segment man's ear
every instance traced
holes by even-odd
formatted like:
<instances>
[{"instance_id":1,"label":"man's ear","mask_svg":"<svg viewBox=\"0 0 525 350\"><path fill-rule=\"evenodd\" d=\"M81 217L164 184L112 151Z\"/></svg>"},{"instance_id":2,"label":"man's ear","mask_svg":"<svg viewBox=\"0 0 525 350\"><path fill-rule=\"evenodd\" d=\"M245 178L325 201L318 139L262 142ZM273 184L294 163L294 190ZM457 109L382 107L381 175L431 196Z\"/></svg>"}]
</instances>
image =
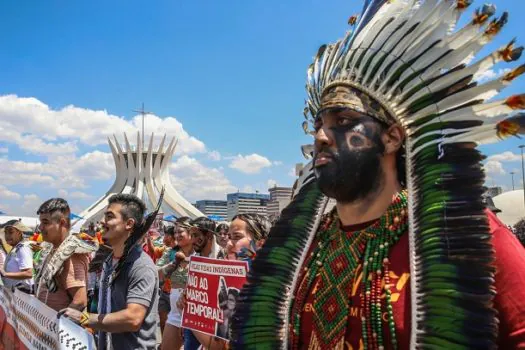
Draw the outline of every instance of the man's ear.
<instances>
[{"instance_id":1,"label":"man's ear","mask_svg":"<svg viewBox=\"0 0 525 350\"><path fill-rule=\"evenodd\" d=\"M385 154L389 154L396 153L402 146L404 142L405 137L405 133L403 127L399 124L393 124L384 131L382 135L382 139L385 149Z\"/></svg>"},{"instance_id":2,"label":"man's ear","mask_svg":"<svg viewBox=\"0 0 525 350\"><path fill-rule=\"evenodd\" d=\"M68 225L69 227L67 219L65 217L61 217L59 221L59 224L62 226L64 226L69 228Z\"/></svg>"},{"instance_id":3,"label":"man's ear","mask_svg":"<svg viewBox=\"0 0 525 350\"><path fill-rule=\"evenodd\" d=\"M134 226L136 223L135 219L131 218L128 218L126 221L125 226L126 230L132 230Z\"/></svg>"}]
</instances>

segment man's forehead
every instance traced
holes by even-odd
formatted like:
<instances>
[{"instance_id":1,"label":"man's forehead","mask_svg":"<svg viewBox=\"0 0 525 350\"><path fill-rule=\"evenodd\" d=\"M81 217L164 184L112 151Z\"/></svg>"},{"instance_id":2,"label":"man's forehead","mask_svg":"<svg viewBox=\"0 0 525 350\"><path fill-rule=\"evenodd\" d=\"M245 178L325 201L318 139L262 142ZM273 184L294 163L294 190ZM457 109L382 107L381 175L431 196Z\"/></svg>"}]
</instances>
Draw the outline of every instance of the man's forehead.
<instances>
[{"instance_id":1,"label":"man's forehead","mask_svg":"<svg viewBox=\"0 0 525 350\"><path fill-rule=\"evenodd\" d=\"M121 204L117 203L112 203L111 205L110 203L106 209L105 213L114 213L112 214L120 213L121 207L122 207Z\"/></svg>"},{"instance_id":2,"label":"man's forehead","mask_svg":"<svg viewBox=\"0 0 525 350\"><path fill-rule=\"evenodd\" d=\"M39 216L40 221L47 220L51 220L52 216L52 214L50 213L40 213Z\"/></svg>"}]
</instances>

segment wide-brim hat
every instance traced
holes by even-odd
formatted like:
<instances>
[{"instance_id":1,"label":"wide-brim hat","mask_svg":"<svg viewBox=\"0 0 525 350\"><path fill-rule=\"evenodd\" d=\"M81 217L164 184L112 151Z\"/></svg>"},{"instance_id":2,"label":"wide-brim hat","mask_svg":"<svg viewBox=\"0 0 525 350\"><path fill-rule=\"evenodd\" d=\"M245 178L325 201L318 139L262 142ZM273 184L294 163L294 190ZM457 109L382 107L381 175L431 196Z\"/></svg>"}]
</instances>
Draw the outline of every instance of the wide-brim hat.
<instances>
[{"instance_id":1,"label":"wide-brim hat","mask_svg":"<svg viewBox=\"0 0 525 350\"><path fill-rule=\"evenodd\" d=\"M33 231L32 229L25 225L20 221L15 221L14 223L8 222L8 223L4 225L3 230L4 228L4 232L10 227L12 227L23 233L30 233Z\"/></svg>"}]
</instances>

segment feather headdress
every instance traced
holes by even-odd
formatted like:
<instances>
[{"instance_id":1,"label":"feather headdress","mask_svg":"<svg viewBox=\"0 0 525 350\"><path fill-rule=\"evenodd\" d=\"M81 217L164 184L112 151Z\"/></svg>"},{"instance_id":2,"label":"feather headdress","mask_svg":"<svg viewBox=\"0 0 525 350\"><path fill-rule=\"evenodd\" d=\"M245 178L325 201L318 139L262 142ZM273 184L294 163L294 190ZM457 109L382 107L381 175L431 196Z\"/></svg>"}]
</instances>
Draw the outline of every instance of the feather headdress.
<instances>
[{"instance_id":1,"label":"feather headdress","mask_svg":"<svg viewBox=\"0 0 525 350\"><path fill-rule=\"evenodd\" d=\"M525 64L493 79L482 83L477 79L499 62L510 63L520 58L523 48L515 46L514 40L484 57L476 59L478 52L499 33L508 20L507 12L494 19L495 6L486 5L475 11L473 19L463 28L455 30L459 17L471 4L472 0L367 0L359 20L354 17L348 22L356 27L335 43L322 46L308 70L304 131L308 134L308 126L326 106L323 97L331 93L338 104L337 94L346 89L355 92L365 102L368 114L388 124L398 123L404 127L406 134L405 149L409 210L409 234L411 286L411 348L495 348L498 322L492 304L494 293L494 256L482 199L484 176L481 162L484 158L475 146L524 133L525 114L516 112L525 108L525 95L517 95L502 99L492 99L525 71ZM326 203L306 168L294 200L271 232L265 246L259 251L240 299L232 328L232 346L243 349L286 348L290 306L298 273L319 222L315 216L321 214Z\"/></svg>"}]
</instances>

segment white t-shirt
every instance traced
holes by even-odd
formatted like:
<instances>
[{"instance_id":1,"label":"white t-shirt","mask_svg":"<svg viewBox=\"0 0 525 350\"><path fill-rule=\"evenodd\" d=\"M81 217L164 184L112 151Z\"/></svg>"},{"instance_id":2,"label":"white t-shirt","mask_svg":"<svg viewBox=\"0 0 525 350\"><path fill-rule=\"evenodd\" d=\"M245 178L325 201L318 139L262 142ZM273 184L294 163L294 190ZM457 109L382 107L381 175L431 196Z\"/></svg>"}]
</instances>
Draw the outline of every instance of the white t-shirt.
<instances>
[{"instance_id":1,"label":"white t-shirt","mask_svg":"<svg viewBox=\"0 0 525 350\"><path fill-rule=\"evenodd\" d=\"M6 254L2 247L0 247L0 269L3 268L5 262Z\"/></svg>"},{"instance_id":2,"label":"white t-shirt","mask_svg":"<svg viewBox=\"0 0 525 350\"><path fill-rule=\"evenodd\" d=\"M14 248L13 248L6 258L4 268L5 272L19 272L24 269L33 268L33 256L32 251L28 243L20 243ZM9 279L4 277L3 279L5 286L10 287L20 284L23 284L30 288L34 283L33 278L22 280Z\"/></svg>"}]
</instances>

